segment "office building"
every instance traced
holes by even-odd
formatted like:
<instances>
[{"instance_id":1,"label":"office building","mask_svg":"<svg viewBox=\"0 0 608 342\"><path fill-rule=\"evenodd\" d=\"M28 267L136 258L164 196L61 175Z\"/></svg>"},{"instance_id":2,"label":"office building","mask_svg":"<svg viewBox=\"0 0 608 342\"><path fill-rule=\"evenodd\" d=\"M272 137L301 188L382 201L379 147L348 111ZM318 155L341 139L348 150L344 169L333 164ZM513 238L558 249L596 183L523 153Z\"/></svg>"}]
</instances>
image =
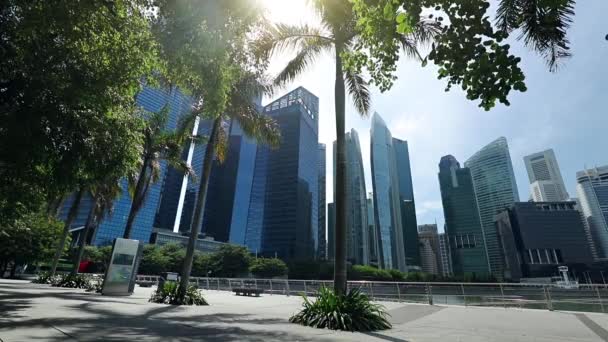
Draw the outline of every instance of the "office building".
<instances>
[{"instance_id":1,"label":"office building","mask_svg":"<svg viewBox=\"0 0 608 342\"><path fill-rule=\"evenodd\" d=\"M458 275L470 274L484 277L490 274L490 270L485 243L485 238L482 226L471 173L468 168L462 168L456 158L450 154L441 158L438 175L445 221L445 238L449 243L447 247L450 251L452 262L453 274Z\"/></svg>"},{"instance_id":2,"label":"office building","mask_svg":"<svg viewBox=\"0 0 608 342\"><path fill-rule=\"evenodd\" d=\"M399 181L392 136L388 128L378 113L374 113L372 118L371 139L371 159L374 211L375 224L378 236L379 267L386 269L397 269L401 271L407 271L404 245L404 239L401 220Z\"/></svg>"},{"instance_id":3,"label":"office building","mask_svg":"<svg viewBox=\"0 0 608 342\"><path fill-rule=\"evenodd\" d=\"M408 144L407 142L393 137L393 144L399 188L399 197L401 213L401 217L406 263L408 266L420 266L420 255L418 249L418 229L412 180Z\"/></svg>"},{"instance_id":4,"label":"office building","mask_svg":"<svg viewBox=\"0 0 608 342\"><path fill-rule=\"evenodd\" d=\"M608 259L608 165L577 172L576 176L577 180L577 191L578 199L586 228L586 233L588 238L593 244L597 259Z\"/></svg>"},{"instance_id":5,"label":"office building","mask_svg":"<svg viewBox=\"0 0 608 342\"><path fill-rule=\"evenodd\" d=\"M442 274L443 272L441 268L441 256L437 226L436 224L426 224L418 226L418 236L420 248L420 258L422 271L428 273L438 275Z\"/></svg>"},{"instance_id":6,"label":"office building","mask_svg":"<svg viewBox=\"0 0 608 342\"><path fill-rule=\"evenodd\" d=\"M518 281L522 278L531 278L559 276L558 266L568 266L570 273L582 273L593 260L585 237L583 224L579 213L575 208L575 202L561 202L517 202L502 211L495 216L495 223L499 238L500 254L502 258L504 274L504 279Z\"/></svg>"},{"instance_id":7,"label":"office building","mask_svg":"<svg viewBox=\"0 0 608 342\"><path fill-rule=\"evenodd\" d=\"M370 193L367 199L367 213L368 231L369 239L368 237L369 246L370 264L374 266L378 267L378 238L377 231L375 228L374 212L373 201L373 195L374 194Z\"/></svg>"},{"instance_id":8,"label":"office building","mask_svg":"<svg viewBox=\"0 0 608 342\"><path fill-rule=\"evenodd\" d=\"M184 246L187 246L189 238L189 234L185 233L177 233L164 229L158 229L151 234L149 243L161 246L168 244L180 244ZM216 253L223 246L228 244L224 242L216 241L213 238L207 237L197 239L195 250L205 254Z\"/></svg>"},{"instance_id":9,"label":"office building","mask_svg":"<svg viewBox=\"0 0 608 342\"><path fill-rule=\"evenodd\" d=\"M367 216L367 196L361 151L358 133L353 129L345 134L345 149L346 167L345 172L346 184L345 199L346 221L346 240L347 260L354 264L367 265L370 263L369 256L369 238ZM336 143L334 140L334 178L335 179L337 161L336 156ZM335 192L336 187L334 181L334 199L338 197Z\"/></svg>"},{"instance_id":10,"label":"office building","mask_svg":"<svg viewBox=\"0 0 608 342\"><path fill-rule=\"evenodd\" d=\"M148 112L159 112L164 106L168 106L169 111L166 129L171 130L176 129L179 118L190 110L191 104L191 99L176 88L168 89L161 89L144 86L136 98L136 104ZM123 236L132 201L131 197L128 191L128 184L127 179L121 180L122 192L121 196L114 201L114 208L112 213L108 215L99 223L94 236L90 239L93 245L110 245L115 238ZM149 241L161 195L161 190L167 171L167 163L161 160L160 174L159 179L150 186L145 200L134 221L131 238L143 241ZM85 199L79 210L78 217L86 217L92 204L91 198L85 195ZM72 201L67 200L60 215L65 218ZM80 219L72 223L72 227L76 228L83 225L84 220Z\"/></svg>"},{"instance_id":11,"label":"office building","mask_svg":"<svg viewBox=\"0 0 608 342\"><path fill-rule=\"evenodd\" d=\"M328 203L327 208L328 223L327 234L327 260L334 260L335 256L335 203Z\"/></svg>"},{"instance_id":12,"label":"office building","mask_svg":"<svg viewBox=\"0 0 608 342\"><path fill-rule=\"evenodd\" d=\"M326 145L321 143L318 146L318 154L319 152L318 161L319 165L318 170L318 221L317 242L318 240L317 255L318 259L325 260L327 256L326 222Z\"/></svg>"},{"instance_id":13,"label":"office building","mask_svg":"<svg viewBox=\"0 0 608 342\"><path fill-rule=\"evenodd\" d=\"M440 233L439 236L440 265L440 267L443 276L447 277L451 277L453 274L452 261L450 247L448 237L448 235L444 233Z\"/></svg>"},{"instance_id":14,"label":"office building","mask_svg":"<svg viewBox=\"0 0 608 342\"><path fill-rule=\"evenodd\" d=\"M494 221L494 217L498 211L519 201L519 196L507 142L504 137L500 137L477 152L465 162L465 167L469 168L471 173L485 240L491 273L498 279L502 279L502 263ZM462 243L470 244L470 237L467 241Z\"/></svg>"},{"instance_id":15,"label":"office building","mask_svg":"<svg viewBox=\"0 0 608 342\"><path fill-rule=\"evenodd\" d=\"M535 202L552 201L564 201L568 200L569 196L566 190L558 164L553 149L543 151L523 157L529 179L531 191L531 197Z\"/></svg>"},{"instance_id":16,"label":"office building","mask_svg":"<svg viewBox=\"0 0 608 342\"><path fill-rule=\"evenodd\" d=\"M246 244L251 251L257 251L261 255L277 257L284 259L312 259L316 255L318 243L318 155L318 98L301 86L264 107L264 113L275 119L280 129L282 137L280 146L274 149L261 145L257 147L245 238Z\"/></svg>"}]
</instances>

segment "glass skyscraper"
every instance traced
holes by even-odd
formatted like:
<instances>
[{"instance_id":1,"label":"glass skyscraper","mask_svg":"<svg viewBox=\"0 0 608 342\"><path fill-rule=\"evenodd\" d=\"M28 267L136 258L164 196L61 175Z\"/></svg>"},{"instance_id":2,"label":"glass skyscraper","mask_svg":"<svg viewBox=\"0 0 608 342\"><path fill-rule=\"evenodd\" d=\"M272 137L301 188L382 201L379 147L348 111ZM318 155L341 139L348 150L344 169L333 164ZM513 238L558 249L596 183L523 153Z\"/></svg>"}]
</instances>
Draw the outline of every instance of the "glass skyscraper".
<instances>
[{"instance_id":1,"label":"glass skyscraper","mask_svg":"<svg viewBox=\"0 0 608 342\"><path fill-rule=\"evenodd\" d=\"M491 272L498 280L503 278L502 263L494 220L494 216L501 210L519 201L519 197L508 146L507 141L504 137L500 137L484 147L465 162L465 167L470 168L486 244Z\"/></svg>"},{"instance_id":2,"label":"glass skyscraper","mask_svg":"<svg viewBox=\"0 0 608 342\"><path fill-rule=\"evenodd\" d=\"M378 237L378 259L380 267L386 269L397 269L403 271L407 271L401 218L399 182L392 136L387 126L378 113L374 113L372 118L371 139L371 161L374 207L375 224Z\"/></svg>"},{"instance_id":3,"label":"glass skyscraper","mask_svg":"<svg viewBox=\"0 0 608 342\"><path fill-rule=\"evenodd\" d=\"M421 266L419 248L419 244L416 214L412 180L409 156L408 142L393 137L393 144L399 184L399 195L401 214L401 220L403 233L406 262L408 266Z\"/></svg>"},{"instance_id":4,"label":"glass skyscraper","mask_svg":"<svg viewBox=\"0 0 608 342\"><path fill-rule=\"evenodd\" d=\"M585 223L585 229L588 236L588 240L592 240L592 251L596 259L604 259L608 258L608 165L577 172L577 192L581 209Z\"/></svg>"},{"instance_id":5,"label":"glass skyscraper","mask_svg":"<svg viewBox=\"0 0 608 342\"><path fill-rule=\"evenodd\" d=\"M346 166L345 174L346 180L346 203L347 251L347 258L352 264L367 265L370 263L369 251L369 240L367 216L367 196L361 151L359 138L357 131L353 129L345 134ZM336 171L336 142L334 142L334 180ZM334 198L336 198L335 189L335 182L334 185Z\"/></svg>"},{"instance_id":6,"label":"glass skyscraper","mask_svg":"<svg viewBox=\"0 0 608 342\"><path fill-rule=\"evenodd\" d=\"M316 254L318 231L318 167L318 98L303 88L299 87L268 105L264 108L264 112L276 120L280 128L282 137L280 146L274 150L260 144L257 148L252 187L245 236L245 241L250 250L269 256L277 256L284 259L312 259Z\"/></svg>"},{"instance_id":7,"label":"glass skyscraper","mask_svg":"<svg viewBox=\"0 0 608 342\"><path fill-rule=\"evenodd\" d=\"M441 158L438 175L445 221L445 241L449 245L444 249L450 252L453 271L456 275L473 274L483 277L489 275L490 271L485 242L485 236L483 231L471 173L468 168L461 168L459 162L451 154Z\"/></svg>"},{"instance_id":8,"label":"glass skyscraper","mask_svg":"<svg viewBox=\"0 0 608 342\"><path fill-rule=\"evenodd\" d=\"M327 255L326 223L326 145L321 143L318 146L318 165L319 163L318 172L318 226L317 239L318 243L317 250L317 257L322 260L326 260Z\"/></svg>"}]
</instances>

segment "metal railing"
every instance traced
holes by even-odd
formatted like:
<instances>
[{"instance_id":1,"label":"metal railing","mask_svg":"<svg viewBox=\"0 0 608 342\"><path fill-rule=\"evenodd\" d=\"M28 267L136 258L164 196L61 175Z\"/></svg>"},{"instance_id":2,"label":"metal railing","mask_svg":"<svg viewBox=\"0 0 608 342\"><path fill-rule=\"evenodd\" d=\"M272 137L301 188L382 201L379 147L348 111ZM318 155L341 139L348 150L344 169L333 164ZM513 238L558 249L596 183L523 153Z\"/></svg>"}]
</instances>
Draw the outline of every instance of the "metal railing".
<instances>
[{"instance_id":1,"label":"metal railing","mask_svg":"<svg viewBox=\"0 0 608 342\"><path fill-rule=\"evenodd\" d=\"M590 284L579 285L577 289L567 289L548 284L496 283L388 282L374 281L348 281L348 288L358 288L374 300L435 304L516 308L541 309L567 311L601 312L608 313L608 285ZM264 290L264 292L273 295L301 295L314 296L321 286L333 287L333 280L311 280L274 279L191 277L190 282L202 289L225 291L229 291L237 287L250 287ZM137 275L137 282L158 282L161 277L153 276Z\"/></svg>"}]
</instances>

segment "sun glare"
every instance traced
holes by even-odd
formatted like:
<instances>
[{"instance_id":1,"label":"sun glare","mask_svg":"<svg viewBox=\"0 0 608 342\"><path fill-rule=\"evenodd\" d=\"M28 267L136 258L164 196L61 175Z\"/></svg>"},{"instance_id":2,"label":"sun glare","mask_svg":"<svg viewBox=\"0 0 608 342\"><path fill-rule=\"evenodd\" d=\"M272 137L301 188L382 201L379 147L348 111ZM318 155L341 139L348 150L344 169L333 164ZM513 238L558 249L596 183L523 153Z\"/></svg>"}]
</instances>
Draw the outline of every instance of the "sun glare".
<instances>
[{"instance_id":1,"label":"sun glare","mask_svg":"<svg viewBox=\"0 0 608 342\"><path fill-rule=\"evenodd\" d=\"M270 20L274 22L281 22L294 24L311 22L315 17L306 0L255 0L260 2L267 11L267 15Z\"/></svg>"}]
</instances>

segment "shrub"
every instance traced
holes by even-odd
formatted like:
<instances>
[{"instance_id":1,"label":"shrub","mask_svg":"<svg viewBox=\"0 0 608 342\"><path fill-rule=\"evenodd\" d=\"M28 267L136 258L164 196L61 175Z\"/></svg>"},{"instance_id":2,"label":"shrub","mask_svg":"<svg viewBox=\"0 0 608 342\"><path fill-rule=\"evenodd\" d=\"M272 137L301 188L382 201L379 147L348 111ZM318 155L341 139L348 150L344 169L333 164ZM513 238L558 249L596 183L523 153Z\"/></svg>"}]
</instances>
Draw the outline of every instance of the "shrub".
<instances>
[{"instance_id":1,"label":"shrub","mask_svg":"<svg viewBox=\"0 0 608 342\"><path fill-rule=\"evenodd\" d=\"M65 273L67 274L62 274L52 279L51 284L54 287L79 288L86 289L90 287L90 280L88 276L81 274L77 274Z\"/></svg>"},{"instance_id":2,"label":"shrub","mask_svg":"<svg viewBox=\"0 0 608 342\"><path fill-rule=\"evenodd\" d=\"M394 269L389 269L388 271L394 281L405 281L406 279L406 274L398 270Z\"/></svg>"},{"instance_id":3,"label":"shrub","mask_svg":"<svg viewBox=\"0 0 608 342\"><path fill-rule=\"evenodd\" d=\"M387 281L393 280L391 273L389 271L376 268L372 266L362 265L354 265L351 272L350 277L352 280Z\"/></svg>"},{"instance_id":4,"label":"shrub","mask_svg":"<svg viewBox=\"0 0 608 342\"><path fill-rule=\"evenodd\" d=\"M103 278L95 277L94 278L90 278L89 281L88 287L86 287L86 291L89 292L101 293L102 292L103 284Z\"/></svg>"},{"instance_id":5,"label":"shrub","mask_svg":"<svg viewBox=\"0 0 608 342\"><path fill-rule=\"evenodd\" d=\"M270 278L287 274L288 269L286 264L282 260L274 258L256 258L250 267L250 271L254 276L259 277L266 278Z\"/></svg>"},{"instance_id":6,"label":"shrub","mask_svg":"<svg viewBox=\"0 0 608 342\"><path fill-rule=\"evenodd\" d=\"M189 286L183 299L183 301L179 299L178 293L179 287L177 283L173 282L166 282L155 291L154 291L149 301L154 303L178 305L208 305L208 304L196 286Z\"/></svg>"},{"instance_id":7,"label":"shrub","mask_svg":"<svg viewBox=\"0 0 608 342\"><path fill-rule=\"evenodd\" d=\"M328 328L333 330L366 331L382 330L391 328L391 324L387 319L387 314L382 305L371 303L368 297L357 289L352 289L345 295L336 295L332 290L322 287L318 292L316 301L311 301L304 295L303 310L291 317L290 322L317 328Z\"/></svg>"},{"instance_id":8,"label":"shrub","mask_svg":"<svg viewBox=\"0 0 608 342\"><path fill-rule=\"evenodd\" d=\"M52 282L54 277L52 277L50 272L40 272L37 277L36 279L32 280L32 283L43 284L51 284Z\"/></svg>"}]
</instances>

